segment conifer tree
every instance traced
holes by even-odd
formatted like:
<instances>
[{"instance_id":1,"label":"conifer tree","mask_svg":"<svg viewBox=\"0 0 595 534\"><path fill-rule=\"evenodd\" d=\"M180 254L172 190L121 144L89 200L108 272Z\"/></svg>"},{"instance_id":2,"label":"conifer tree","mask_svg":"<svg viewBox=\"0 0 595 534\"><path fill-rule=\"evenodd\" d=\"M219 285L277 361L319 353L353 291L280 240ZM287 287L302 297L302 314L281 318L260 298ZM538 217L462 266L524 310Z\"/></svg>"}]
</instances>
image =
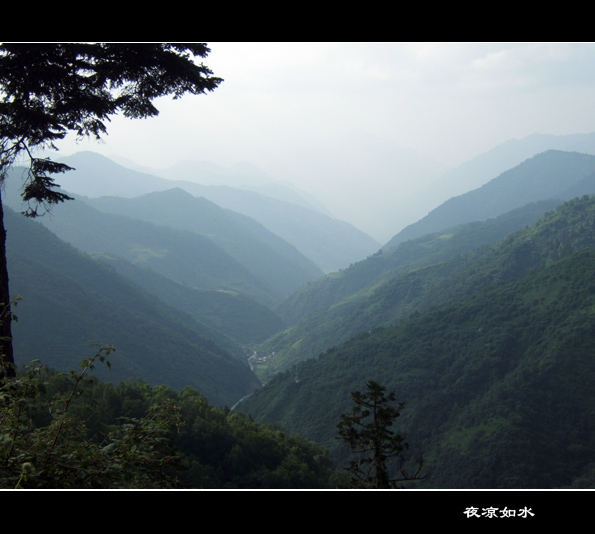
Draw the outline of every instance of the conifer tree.
<instances>
[{"instance_id":1,"label":"conifer tree","mask_svg":"<svg viewBox=\"0 0 595 534\"><path fill-rule=\"evenodd\" d=\"M355 405L350 413L342 414L340 422L337 426L339 431L337 439L342 439L348 444L351 451L358 454L360 458L351 461L347 470L352 474L352 487L361 488L387 489L396 487L396 483L408 480L418 480L425 477L419 476L423 463L420 458L417 471L414 475L408 475L403 467L404 458L402 453L409 448L403 435L396 432L391 428L404 406L404 402L396 406L389 404L395 401L395 393L385 394L386 388L369 379L366 394L356 391L351 393ZM389 477L389 463L393 460L398 460L400 477L396 478Z\"/></svg>"},{"instance_id":2,"label":"conifer tree","mask_svg":"<svg viewBox=\"0 0 595 534\"><path fill-rule=\"evenodd\" d=\"M51 205L71 199L65 193L58 191L52 175L72 170L68 165L35 156L38 149L56 149L55 143L72 131L80 138L91 137L98 140L107 133L106 123L113 114L121 113L128 118L144 118L159 115L153 102L157 97L171 95L176 99L187 93L198 95L215 89L221 82L204 64L193 61L195 57L205 58L211 50L203 43L0 43L0 187L6 178L9 168L26 161L22 198L29 206L23 213L30 217L39 216L39 208L48 209ZM14 376L14 360L12 347L10 298L5 248L6 233L3 221L2 201L0 196L0 304L3 311L0 327L0 375Z\"/></svg>"}]
</instances>

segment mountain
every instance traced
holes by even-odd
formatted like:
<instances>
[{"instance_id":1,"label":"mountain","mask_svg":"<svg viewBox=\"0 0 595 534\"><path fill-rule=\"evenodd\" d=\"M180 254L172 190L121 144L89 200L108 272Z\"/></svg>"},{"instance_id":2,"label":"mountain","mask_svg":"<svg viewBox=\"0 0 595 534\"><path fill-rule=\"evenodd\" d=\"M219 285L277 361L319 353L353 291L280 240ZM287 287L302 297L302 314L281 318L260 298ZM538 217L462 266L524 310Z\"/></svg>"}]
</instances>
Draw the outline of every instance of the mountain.
<instances>
[{"instance_id":1,"label":"mountain","mask_svg":"<svg viewBox=\"0 0 595 534\"><path fill-rule=\"evenodd\" d=\"M295 205L312 210L331 218L335 219L332 213L314 196L298 189L289 182L271 182L266 184L257 186L244 186L243 189L253 191L261 195L282 201L286 203Z\"/></svg>"},{"instance_id":2,"label":"mountain","mask_svg":"<svg viewBox=\"0 0 595 534\"><path fill-rule=\"evenodd\" d=\"M116 382L126 379L141 379L153 385L164 384L176 389L189 385L196 388L215 405L231 405L260 385L250 370L237 343L141 289L106 265L94 260L84 253L59 239L42 225L18 215L5 206L5 222L7 230L7 248L11 293L23 297L16 310L19 320L13 327L16 364L23 365L35 359L60 371L79 368L80 361L93 355L96 349L91 344L114 345L117 349L111 358L112 370L97 366L96 373L101 379Z\"/></svg>"},{"instance_id":3,"label":"mountain","mask_svg":"<svg viewBox=\"0 0 595 534\"><path fill-rule=\"evenodd\" d=\"M532 158L496 178L481 188L450 200L413 227L420 231L404 241L405 230L378 253L342 271L330 274L304 286L279 303L275 310L289 326L256 347L261 355L275 353L275 357L269 361L266 374L261 373L261 378L265 379L305 359L314 357L332 346L339 346L351 337L379 326L391 324L414 312L435 304L436 296L429 290L437 281L449 277L458 266L441 263L456 255L493 242L535 221L562 201L579 195L595 193L595 156L571 152L549 151ZM528 203L501 215L510 206L517 206ZM417 270L423 269L428 279L419 276ZM547 199L532 202L531 199ZM425 295L432 296L423 301Z\"/></svg>"},{"instance_id":4,"label":"mountain","mask_svg":"<svg viewBox=\"0 0 595 534\"><path fill-rule=\"evenodd\" d=\"M437 180L426 189L426 196L432 199L434 206L438 205L452 197L457 196L478 188L485 184L494 177L516 166L538 154L550 150L585 153L595 155L595 132L585 134L553 135L535 133L520 139L511 139L465 162L457 168L448 170Z\"/></svg>"},{"instance_id":5,"label":"mountain","mask_svg":"<svg viewBox=\"0 0 595 534\"><path fill-rule=\"evenodd\" d=\"M247 216L257 221L269 230L295 246L297 250L312 261L325 273L332 272L360 260L377 251L381 244L349 223L331 218L318 211L294 204L265 196L254 191L241 190L223 186L187 186L182 184L181 188L186 189L196 196L207 198L219 206Z\"/></svg>"},{"instance_id":6,"label":"mountain","mask_svg":"<svg viewBox=\"0 0 595 534\"><path fill-rule=\"evenodd\" d=\"M172 229L192 232L203 236L210 240L248 270L252 275L268 285L276 293L283 297L307 282L322 276L322 271L286 241L269 231L253 219L232 211L223 209L205 198L195 197L183 190L178 188L151 193L132 198L109 197L87 198L85 202L104 213L130 217Z\"/></svg>"},{"instance_id":7,"label":"mountain","mask_svg":"<svg viewBox=\"0 0 595 534\"><path fill-rule=\"evenodd\" d=\"M335 438L340 414L351 409L350 391L362 390L369 378L387 387L405 404L397 428L406 434L413 455L422 451L429 477L415 487L425 488L505 489L592 488L595 484L593 464L595 425L592 415L595 393L591 385L595 377L593 313L595 306L595 197L586 196L568 201L533 224L492 245L480 248L439 264L406 273L410 288L424 294L433 305L413 314L394 325L365 332L344 344L277 376L237 408L260 422L275 422L329 448L337 462L346 464L349 454ZM415 284L415 280L436 280L430 287ZM442 278L429 275L442 272Z\"/></svg>"},{"instance_id":8,"label":"mountain","mask_svg":"<svg viewBox=\"0 0 595 534\"><path fill-rule=\"evenodd\" d=\"M275 181L268 174L249 162L237 163L228 168L206 161L183 160L165 169L153 169L153 173L169 180L179 180L199 183L205 185L221 185L230 186L238 188L253 187L260 187Z\"/></svg>"},{"instance_id":9,"label":"mountain","mask_svg":"<svg viewBox=\"0 0 595 534\"><path fill-rule=\"evenodd\" d=\"M467 222L494 217L530 202L555 198L566 200L578 195L592 193L595 180L595 156L581 153L549 150L535 156L504 172L479 188L449 199L418 221L406 227L393 237L383 248L390 249L407 240Z\"/></svg>"},{"instance_id":10,"label":"mountain","mask_svg":"<svg viewBox=\"0 0 595 534\"><path fill-rule=\"evenodd\" d=\"M326 273L346 266L378 250L380 243L351 225L330 216L325 208L320 208L319 202L278 183L268 183L266 176L250 185L251 190L223 185L204 185L196 181L202 179L206 184L221 183L231 175L236 176L228 170L207 163L185 162L163 172L167 179L150 174L148 170L140 172L121 166L98 154L90 152L81 152L60 160L76 169L59 177L58 181L64 189L87 197L114 196L129 198L149 193L179 188L196 197L203 197L223 208L235 211L252 218L296 248Z\"/></svg>"},{"instance_id":11,"label":"mountain","mask_svg":"<svg viewBox=\"0 0 595 534\"><path fill-rule=\"evenodd\" d=\"M467 264L459 259L460 255L503 239L511 233L532 224L558 205L559 201L552 200L528 205L487 221L470 223L400 244L395 250L379 253L343 271L325 277L300 288L277 306L276 311L290 325L256 347L259 353L268 354L275 353L268 366L268 376L275 372L282 371L306 359L314 357L332 346L338 346L359 334L381 326L387 326L434 305L436 296L433 291L437 284L452 277Z\"/></svg>"},{"instance_id":12,"label":"mountain","mask_svg":"<svg viewBox=\"0 0 595 534\"><path fill-rule=\"evenodd\" d=\"M210 186L221 186L234 189L255 191L263 195L323 213L333 219L331 212L314 196L298 189L289 182L276 181L266 173L249 162L237 163L228 168L205 161L183 161L164 169L152 168L139 165L133 161L113 154L108 159L128 169L174 181L201 185L210 188ZM82 153L84 160L88 157L96 157L94 153L80 152L70 157L79 157Z\"/></svg>"},{"instance_id":13,"label":"mountain","mask_svg":"<svg viewBox=\"0 0 595 534\"><path fill-rule=\"evenodd\" d=\"M41 223L62 239L87 253L106 253L119 256L137 265L149 268L181 284L195 288L211 290L226 290L244 294L257 301L272 306L283 297L266 282L257 277L209 239L195 232L174 229L123 216L101 213L76 196L74 201L68 201L55 207L52 213L40 218ZM18 181L8 179L4 197L6 204L14 209L20 209L20 199L14 186Z\"/></svg>"},{"instance_id":14,"label":"mountain","mask_svg":"<svg viewBox=\"0 0 595 534\"><path fill-rule=\"evenodd\" d=\"M266 306L235 292L220 290L204 290L192 288L178 283L148 268L136 265L117 256L103 253L91 255L97 260L106 263L122 275L161 300L180 310L187 312L197 321L225 334L243 345L261 342L285 327L283 321Z\"/></svg>"}]
</instances>

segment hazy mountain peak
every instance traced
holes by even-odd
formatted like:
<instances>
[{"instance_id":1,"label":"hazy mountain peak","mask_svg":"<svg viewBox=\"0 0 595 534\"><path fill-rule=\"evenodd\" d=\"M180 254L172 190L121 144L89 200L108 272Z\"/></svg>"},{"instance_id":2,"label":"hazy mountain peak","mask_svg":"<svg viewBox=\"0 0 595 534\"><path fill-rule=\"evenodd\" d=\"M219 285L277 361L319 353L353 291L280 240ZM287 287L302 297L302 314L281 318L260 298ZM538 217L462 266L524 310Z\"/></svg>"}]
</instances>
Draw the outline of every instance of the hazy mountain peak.
<instances>
[{"instance_id":1,"label":"hazy mountain peak","mask_svg":"<svg viewBox=\"0 0 595 534\"><path fill-rule=\"evenodd\" d=\"M547 149L530 157L521 163L503 172L483 185L464 194L450 198L428 213L425 217L403 229L385 245L385 249L392 249L402 242L434 232L443 230L468 222L486 220L531 202L550 199L567 200L575 196L595 193L595 187L592 183L595 170L595 155L551 149Z\"/></svg>"},{"instance_id":2,"label":"hazy mountain peak","mask_svg":"<svg viewBox=\"0 0 595 534\"><path fill-rule=\"evenodd\" d=\"M574 151L589 154L595 154L595 132L590 133L561 135L534 133L520 139L510 139L483 153L444 173L437 182L428 187L427 194L438 204L450 198L480 187L496 176L516 166L535 155L550 149L566 151Z\"/></svg>"}]
</instances>

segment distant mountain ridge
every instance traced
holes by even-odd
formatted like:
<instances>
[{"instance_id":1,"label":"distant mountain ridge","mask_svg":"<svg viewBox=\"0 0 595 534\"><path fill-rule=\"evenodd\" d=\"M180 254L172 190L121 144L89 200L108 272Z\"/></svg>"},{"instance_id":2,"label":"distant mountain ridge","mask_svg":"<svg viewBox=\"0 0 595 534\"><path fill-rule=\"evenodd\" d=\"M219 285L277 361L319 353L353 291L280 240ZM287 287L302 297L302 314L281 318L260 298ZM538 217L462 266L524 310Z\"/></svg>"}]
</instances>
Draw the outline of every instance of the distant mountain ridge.
<instances>
[{"instance_id":1,"label":"distant mountain ridge","mask_svg":"<svg viewBox=\"0 0 595 534\"><path fill-rule=\"evenodd\" d=\"M499 145L464 162L457 167L435 173L421 184L416 190L414 195L406 193L404 197L395 204L395 210L403 211L403 206L411 204L415 206L407 220L401 217L398 226L394 224L390 236L382 240L385 244L396 234L424 217L434 209L450 199L481 187L494 178L538 154L550 150L577 152L595 155L595 132L582 134L554 135L535 133L520 139L510 139ZM385 228L390 232L392 228Z\"/></svg>"},{"instance_id":2,"label":"distant mountain ridge","mask_svg":"<svg viewBox=\"0 0 595 534\"><path fill-rule=\"evenodd\" d=\"M465 162L458 167L445 172L427 191L439 203L443 202L452 197L460 195L480 187L495 177L540 153L550 150L557 150L595 155L595 132L581 134L557 135L534 133L520 139L511 139Z\"/></svg>"},{"instance_id":3,"label":"distant mountain ridge","mask_svg":"<svg viewBox=\"0 0 595 534\"><path fill-rule=\"evenodd\" d=\"M63 189L91 198L103 196L131 197L176 188L180 188L196 197L203 197L223 208L232 210L255 219L269 230L293 245L304 255L313 261L325 272L332 272L364 258L378 250L380 243L346 222L339 221L313 208L313 202L304 203L299 200L295 203L262 194L258 191L267 189L266 184L254 191L226 186L203 185L195 181L167 179L129 169L93 152L81 152L60 160L76 169L60 176L58 181ZM293 199L304 198L293 195ZM285 189L286 195L290 189Z\"/></svg>"},{"instance_id":4,"label":"distant mountain ridge","mask_svg":"<svg viewBox=\"0 0 595 534\"><path fill-rule=\"evenodd\" d=\"M406 227L393 237L383 248L387 250L393 249L401 242L464 223L496 216L528 203L551 198L567 200L575 196L592 193L592 185L595 181L595 156L583 153L549 150L532 157L499 175L477 189L449 199L433 210L420 220Z\"/></svg>"},{"instance_id":5,"label":"distant mountain ridge","mask_svg":"<svg viewBox=\"0 0 595 534\"><path fill-rule=\"evenodd\" d=\"M257 221L241 214L221 208L212 202L202 197L195 197L180 188L150 193L132 198L110 197L88 198L83 201L102 212L128 217L179 230L195 232L209 239L242 265L251 273L271 287L277 294L285 296L302 285L321 276L323 272L311 261L304 256L294 247L262 226Z\"/></svg>"},{"instance_id":6,"label":"distant mountain ridge","mask_svg":"<svg viewBox=\"0 0 595 534\"><path fill-rule=\"evenodd\" d=\"M140 266L147 267L177 282L194 288L212 290L226 290L238 292L270 307L275 305L286 294L308 280L309 275L269 247L264 250L245 233L247 248L253 242L255 251L262 252L263 257L255 259L265 261L265 271L255 273L228 253L211 239L195 231L169 227L122 215L101 212L85 202L84 198L73 195L75 199L56 206L51 214L38 220L63 240L88 253L105 253L117 255ZM21 200L18 194L18 179L8 179L3 198L7 205L16 210L21 209ZM266 264L268 258L273 266L284 265L287 269L271 279L267 279L271 266ZM215 213L225 219L228 212L212 204ZM183 192L198 204L208 203L207 199L197 199ZM232 233L232 238L237 242L241 234ZM288 284L282 291L278 284ZM314 279L318 274L312 273Z\"/></svg>"},{"instance_id":7,"label":"distant mountain ridge","mask_svg":"<svg viewBox=\"0 0 595 534\"><path fill-rule=\"evenodd\" d=\"M116 155L106 156L115 163L132 170L174 181L189 182L206 186L218 186L253 191L280 200L320 212L330 217L335 218L325 205L313 196L303 191L299 191L290 183L276 181L263 171L249 162L237 163L228 168L205 161L184 161L166 168L153 168L140 165L128 159Z\"/></svg>"}]
</instances>

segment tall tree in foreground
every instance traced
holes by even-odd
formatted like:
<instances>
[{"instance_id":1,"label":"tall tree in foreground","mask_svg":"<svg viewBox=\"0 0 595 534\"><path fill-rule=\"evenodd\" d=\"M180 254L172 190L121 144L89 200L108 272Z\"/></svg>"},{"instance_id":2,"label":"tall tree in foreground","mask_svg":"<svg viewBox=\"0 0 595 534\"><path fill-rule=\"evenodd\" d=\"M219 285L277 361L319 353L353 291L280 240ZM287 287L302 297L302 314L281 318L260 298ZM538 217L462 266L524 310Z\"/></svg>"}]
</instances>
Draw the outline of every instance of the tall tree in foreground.
<instances>
[{"instance_id":1,"label":"tall tree in foreground","mask_svg":"<svg viewBox=\"0 0 595 534\"><path fill-rule=\"evenodd\" d=\"M404 460L403 453L408 447L403 435L394 432L391 428L403 407L403 402L396 407L389 404L395 401L395 392L385 395L386 388L371 380L367 384L366 394L356 391L351 393L355 405L351 413L342 414L340 422L337 426L339 431L337 439L343 439L349 446L351 451L359 455L359 459L351 461L347 469L352 475L352 485L356 488L388 489L396 487L397 483L408 480L418 480L425 477L419 476L423 462L419 459L416 474L408 475L403 466ZM398 460L400 477L396 478L389 478L389 464L390 460Z\"/></svg>"},{"instance_id":2,"label":"tall tree in foreground","mask_svg":"<svg viewBox=\"0 0 595 534\"><path fill-rule=\"evenodd\" d=\"M203 63L196 63L194 58L207 56L210 50L204 43L181 44L169 43L137 44L103 43L30 44L0 43L0 191L9 170L15 163L27 165L23 178L22 199L29 204L25 216L35 217L55 204L71 198L59 191L51 175L72 170L67 165L34 155L41 149L57 149L54 143L73 131L79 138L92 137L98 140L107 133L106 122L118 112L131 119L156 116L159 112L152 102L158 97L172 95L175 100L187 93L196 95L215 90L221 82ZM0 308L3 312L0 327L0 375L14 376L14 361L12 345L10 299L5 245L6 233L3 220L2 200L0 195Z\"/></svg>"}]
</instances>

